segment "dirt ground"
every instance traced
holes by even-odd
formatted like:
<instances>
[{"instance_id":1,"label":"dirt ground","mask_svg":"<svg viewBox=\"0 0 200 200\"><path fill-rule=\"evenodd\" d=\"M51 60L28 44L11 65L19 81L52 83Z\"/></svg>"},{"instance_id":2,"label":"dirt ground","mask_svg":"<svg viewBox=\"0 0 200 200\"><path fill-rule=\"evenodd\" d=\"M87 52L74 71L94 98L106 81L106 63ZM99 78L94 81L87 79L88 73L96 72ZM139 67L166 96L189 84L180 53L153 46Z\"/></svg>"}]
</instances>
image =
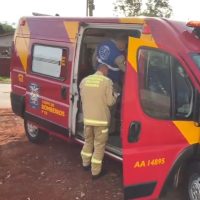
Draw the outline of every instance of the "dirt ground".
<instances>
[{"instance_id":1,"label":"dirt ground","mask_svg":"<svg viewBox=\"0 0 200 200\"><path fill-rule=\"evenodd\" d=\"M64 141L52 137L49 141L42 145L38 145L29 143L24 133L23 122L21 118L15 116L10 109L0 109L0 200L114 200L122 200L123 198L121 175L121 164L106 157L104 165L108 172L105 176L98 180L92 180L90 172L82 171L80 155L81 146L77 144L70 144Z\"/></svg>"},{"instance_id":2,"label":"dirt ground","mask_svg":"<svg viewBox=\"0 0 200 200\"><path fill-rule=\"evenodd\" d=\"M80 154L81 147L79 144L69 143L56 138L52 137L44 144L38 145L30 143L26 138L23 126L23 120L12 113L10 109L0 109L0 200L123 200L122 171L122 167L120 163L109 158L105 157L104 167L108 173L103 177L97 180L92 180L90 171L86 172L82 170ZM183 200L184 198L175 193L170 192L161 200Z\"/></svg>"}]
</instances>

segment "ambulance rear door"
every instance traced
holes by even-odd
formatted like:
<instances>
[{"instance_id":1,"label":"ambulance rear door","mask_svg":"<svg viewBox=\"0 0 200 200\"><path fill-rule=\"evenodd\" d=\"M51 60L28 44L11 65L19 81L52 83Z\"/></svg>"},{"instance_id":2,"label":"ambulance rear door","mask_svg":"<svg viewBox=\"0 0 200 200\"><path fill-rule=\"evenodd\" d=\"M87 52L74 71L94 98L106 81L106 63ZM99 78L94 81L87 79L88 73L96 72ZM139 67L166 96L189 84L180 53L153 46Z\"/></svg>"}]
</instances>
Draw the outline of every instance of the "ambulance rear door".
<instances>
[{"instance_id":1,"label":"ambulance rear door","mask_svg":"<svg viewBox=\"0 0 200 200\"><path fill-rule=\"evenodd\" d=\"M32 50L30 62L30 67L27 74L27 82L26 105L26 109L25 118L30 121L34 122L42 127L47 129L51 133L53 133L64 136L68 136L69 132L68 121L70 98L71 64L69 60L70 56L70 45L65 43L59 43L53 42L49 43L44 41L32 40Z\"/></svg>"}]
</instances>

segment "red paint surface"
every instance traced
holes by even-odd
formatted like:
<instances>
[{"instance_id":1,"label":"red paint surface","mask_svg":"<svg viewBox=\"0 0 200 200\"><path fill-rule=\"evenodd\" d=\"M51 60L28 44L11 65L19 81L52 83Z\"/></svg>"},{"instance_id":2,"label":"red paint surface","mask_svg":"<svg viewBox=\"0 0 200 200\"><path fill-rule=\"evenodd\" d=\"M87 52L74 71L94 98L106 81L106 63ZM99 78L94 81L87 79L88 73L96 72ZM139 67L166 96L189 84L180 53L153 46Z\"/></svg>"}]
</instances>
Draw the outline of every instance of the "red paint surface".
<instances>
[{"instance_id":1,"label":"red paint surface","mask_svg":"<svg viewBox=\"0 0 200 200\"><path fill-rule=\"evenodd\" d=\"M122 117L122 137L123 149L124 183L125 186L140 184L153 181L157 182L156 190L148 199L154 199L158 197L164 183L173 164L182 151L189 145L180 132L170 120L160 120L151 118L144 113L139 102L138 81L137 73L133 69L128 63L127 69L124 90ZM68 95L70 88L72 63L74 58L75 52L74 45L70 42L64 26L64 21L75 21L87 23L119 23L119 19L109 18L59 18L54 17L46 18L36 17L38 18L27 18L27 22L31 33L31 43L49 44L59 46L67 46L69 49L68 71L66 80L61 82L36 75L30 72L31 60L31 52L29 52L28 65L28 73L23 84L18 82L17 76L19 72L23 72L22 65L16 51L12 57L12 88L15 93L23 95L26 91L26 110L37 116L44 118L61 126L68 128L69 94L66 100L61 99L60 91L62 86L66 86ZM197 40L191 32L186 30L186 26L182 23L172 22L165 20L146 19L149 25L154 39L159 48L169 53L178 59L184 67L190 78L194 86L200 91L200 87L199 82L200 72L191 59L188 53L195 52L200 52L200 40ZM49 101L53 101L59 109L65 110L66 116L64 117L56 116L50 113L48 116L43 116L40 109L34 109L29 106L29 94L28 85L32 83L37 83L40 87L40 97ZM130 124L133 121L141 122L141 134L138 143L129 143L127 138ZM148 160L158 159L165 158L164 164L153 166L149 166L134 168L135 163L143 161L148 162Z\"/></svg>"}]
</instances>

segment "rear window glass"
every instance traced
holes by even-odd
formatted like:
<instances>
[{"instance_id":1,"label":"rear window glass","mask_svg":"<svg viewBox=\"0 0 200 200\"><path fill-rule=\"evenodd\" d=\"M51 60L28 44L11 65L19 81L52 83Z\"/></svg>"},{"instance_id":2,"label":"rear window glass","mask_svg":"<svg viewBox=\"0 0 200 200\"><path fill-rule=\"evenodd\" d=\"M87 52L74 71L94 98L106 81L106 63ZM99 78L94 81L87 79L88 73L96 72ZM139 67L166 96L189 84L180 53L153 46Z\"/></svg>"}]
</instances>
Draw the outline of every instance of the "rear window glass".
<instances>
[{"instance_id":1,"label":"rear window glass","mask_svg":"<svg viewBox=\"0 0 200 200\"><path fill-rule=\"evenodd\" d=\"M32 69L33 72L52 77L57 78L64 78L66 73L67 55L67 50L59 47L55 47L40 45L35 45L33 50Z\"/></svg>"},{"instance_id":2,"label":"rear window glass","mask_svg":"<svg viewBox=\"0 0 200 200\"><path fill-rule=\"evenodd\" d=\"M192 58L196 64L199 69L200 69L200 53L194 53L196 54L192 54Z\"/></svg>"}]
</instances>

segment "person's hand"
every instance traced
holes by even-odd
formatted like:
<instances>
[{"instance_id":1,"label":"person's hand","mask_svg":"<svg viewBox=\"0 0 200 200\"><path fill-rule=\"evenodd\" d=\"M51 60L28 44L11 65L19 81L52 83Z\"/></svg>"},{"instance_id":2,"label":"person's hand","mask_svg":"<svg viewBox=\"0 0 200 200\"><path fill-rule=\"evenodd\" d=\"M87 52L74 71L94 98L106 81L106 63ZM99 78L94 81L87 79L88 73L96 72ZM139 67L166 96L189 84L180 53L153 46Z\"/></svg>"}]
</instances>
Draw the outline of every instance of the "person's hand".
<instances>
[{"instance_id":1,"label":"person's hand","mask_svg":"<svg viewBox=\"0 0 200 200\"><path fill-rule=\"evenodd\" d=\"M121 86L120 88L119 84L114 83L113 85L113 89L114 93L120 93L121 91Z\"/></svg>"},{"instance_id":2,"label":"person's hand","mask_svg":"<svg viewBox=\"0 0 200 200\"><path fill-rule=\"evenodd\" d=\"M116 92L114 92L114 95L117 99L120 95L120 93Z\"/></svg>"}]
</instances>

